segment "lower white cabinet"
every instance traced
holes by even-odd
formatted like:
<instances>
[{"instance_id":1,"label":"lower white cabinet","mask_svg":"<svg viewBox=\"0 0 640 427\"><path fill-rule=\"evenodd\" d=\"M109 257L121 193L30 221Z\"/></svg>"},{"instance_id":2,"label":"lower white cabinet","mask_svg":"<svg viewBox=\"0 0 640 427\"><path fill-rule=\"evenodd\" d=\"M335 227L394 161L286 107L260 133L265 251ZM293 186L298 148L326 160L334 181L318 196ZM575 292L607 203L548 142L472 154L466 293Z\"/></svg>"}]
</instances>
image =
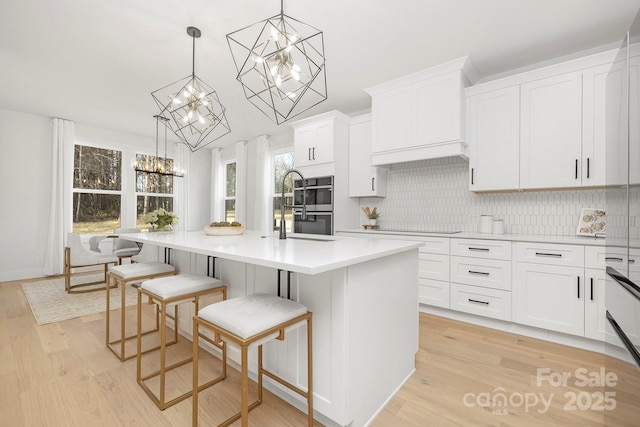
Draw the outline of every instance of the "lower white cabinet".
<instances>
[{"instance_id":1,"label":"lower white cabinet","mask_svg":"<svg viewBox=\"0 0 640 427\"><path fill-rule=\"evenodd\" d=\"M451 309L507 321L511 321L511 293L512 292L456 283L450 283L450 303Z\"/></svg>"},{"instance_id":2,"label":"lower white cabinet","mask_svg":"<svg viewBox=\"0 0 640 427\"><path fill-rule=\"evenodd\" d=\"M516 262L513 289L514 321L521 324L577 335L584 335L584 314L585 310L584 299L584 269L580 267Z\"/></svg>"},{"instance_id":3,"label":"lower white cabinet","mask_svg":"<svg viewBox=\"0 0 640 427\"><path fill-rule=\"evenodd\" d=\"M585 337L603 341L606 339L606 327L607 321L606 317L605 294L606 273L604 269L593 269L587 268L585 271L585 322L584 333Z\"/></svg>"},{"instance_id":4,"label":"lower white cabinet","mask_svg":"<svg viewBox=\"0 0 640 427\"><path fill-rule=\"evenodd\" d=\"M450 290L449 286L450 274L449 238L429 238L421 239L426 244L419 249L419 271L418 294L420 303L450 309Z\"/></svg>"}]
</instances>

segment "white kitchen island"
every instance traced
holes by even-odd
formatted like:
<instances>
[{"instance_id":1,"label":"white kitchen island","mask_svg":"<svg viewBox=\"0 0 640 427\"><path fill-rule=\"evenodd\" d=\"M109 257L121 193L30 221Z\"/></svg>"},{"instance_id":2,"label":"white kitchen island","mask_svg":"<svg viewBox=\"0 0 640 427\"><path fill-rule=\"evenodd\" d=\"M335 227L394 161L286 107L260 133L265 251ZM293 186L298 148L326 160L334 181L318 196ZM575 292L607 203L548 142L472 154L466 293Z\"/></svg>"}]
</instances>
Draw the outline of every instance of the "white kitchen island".
<instances>
[{"instance_id":1,"label":"white kitchen island","mask_svg":"<svg viewBox=\"0 0 640 427\"><path fill-rule=\"evenodd\" d=\"M126 234L121 237L162 248L171 248L171 261L180 272L206 274L211 265L211 257L215 257L216 276L228 285L230 298L254 292L278 293L278 276L281 277L281 293L307 306L313 314L313 333L314 417L323 424L355 427L369 424L415 369L415 356L418 346L418 302L417 279L419 242L330 236L291 235L284 240L250 231L238 236L208 236L202 231ZM306 388L306 330L299 328L287 334L286 342L272 341L265 346L265 365L301 388ZM300 409L306 407L300 397L270 381L265 381L268 388ZM181 316L180 330L187 335L191 334L191 316ZM255 355L251 355L251 369L255 371ZM230 350L230 359L237 361L237 354Z\"/></svg>"}]
</instances>

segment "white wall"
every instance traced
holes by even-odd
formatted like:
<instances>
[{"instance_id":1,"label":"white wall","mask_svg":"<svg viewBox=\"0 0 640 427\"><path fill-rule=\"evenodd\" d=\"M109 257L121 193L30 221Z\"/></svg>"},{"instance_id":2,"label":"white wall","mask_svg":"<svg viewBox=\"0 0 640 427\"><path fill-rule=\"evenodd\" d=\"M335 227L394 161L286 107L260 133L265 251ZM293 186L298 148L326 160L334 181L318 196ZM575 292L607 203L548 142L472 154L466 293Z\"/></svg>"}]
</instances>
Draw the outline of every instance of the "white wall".
<instances>
[{"instance_id":1,"label":"white wall","mask_svg":"<svg viewBox=\"0 0 640 427\"><path fill-rule=\"evenodd\" d=\"M51 143L52 124L50 118L0 109L0 234L2 241L0 248L0 281L30 277L36 277L42 275L44 251L48 230L48 215L50 199Z\"/></svg>"}]
</instances>

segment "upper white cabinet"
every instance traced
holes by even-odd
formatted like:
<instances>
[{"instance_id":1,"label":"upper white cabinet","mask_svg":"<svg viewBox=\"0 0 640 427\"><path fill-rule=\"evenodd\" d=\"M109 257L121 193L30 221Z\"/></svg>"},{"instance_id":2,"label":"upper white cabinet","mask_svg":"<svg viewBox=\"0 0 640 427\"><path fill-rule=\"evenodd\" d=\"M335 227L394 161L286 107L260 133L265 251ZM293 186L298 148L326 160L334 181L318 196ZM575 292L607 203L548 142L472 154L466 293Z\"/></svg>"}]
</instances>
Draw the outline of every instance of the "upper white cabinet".
<instances>
[{"instance_id":1,"label":"upper white cabinet","mask_svg":"<svg viewBox=\"0 0 640 427\"><path fill-rule=\"evenodd\" d=\"M467 56L447 63L367 89L372 98L372 165L379 165L458 155L466 156L466 145L464 141L464 89L471 81L475 81L475 73Z\"/></svg>"},{"instance_id":2,"label":"upper white cabinet","mask_svg":"<svg viewBox=\"0 0 640 427\"><path fill-rule=\"evenodd\" d=\"M522 188L576 187L581 185L580 174L581 155L582 105L581 72L574 72L531 82L521 85L521 128L520 151L520 184Z\"/></svg>"},{"instance_id":3,"label":"upper white cabinet","mask_svg":"<svg viewBox=\"0 0 640 427\"><path fill-rule=\"evenodd\" d=\"M364 115L352 118L349 130L349 197L386 197L387 187L386 183L387 181L388 169L377 167L371 165L371 114Z\"/></svg>"},{"instance_id":4,"label":"upper white cabinet","mask_svg":"<svg viewBox=\"0 0 640 427\"><path fill-rule=\"evenodd\" d=\"M294 159L295 167L300 170L305 177L326 176L336 175L335 166L335 152L348 145L349 117L338 111L330 111L330 112L291 123L294 130Z\"/></svg>"},{"instance_id":5,"label":"upper white cabinet","mask_svg":"<svg viewBox=\"0 0 640 427\"><path fill-rule=\"evenodd\" d=\"M569 188L603 186L605 182L605 153L607 97L607 75L616 51L610 51L485 83L466 89L470 164L469 186L471 191L491 191L525 189Z\"/></svg>"},{"instance_id":6,"label":"upper white cabinet","mask_svg":"<svg viewBox=\"0 0 640 427\"><path fill-rule=\"evenodd\" d=\"M467 138L470 150L470 165L469 184L471 191L484 191L514 189L519 189L519 143L520 121L519 108L520 100L519 85L467 97L468 125Z\"/></svg>"}]
</instances>

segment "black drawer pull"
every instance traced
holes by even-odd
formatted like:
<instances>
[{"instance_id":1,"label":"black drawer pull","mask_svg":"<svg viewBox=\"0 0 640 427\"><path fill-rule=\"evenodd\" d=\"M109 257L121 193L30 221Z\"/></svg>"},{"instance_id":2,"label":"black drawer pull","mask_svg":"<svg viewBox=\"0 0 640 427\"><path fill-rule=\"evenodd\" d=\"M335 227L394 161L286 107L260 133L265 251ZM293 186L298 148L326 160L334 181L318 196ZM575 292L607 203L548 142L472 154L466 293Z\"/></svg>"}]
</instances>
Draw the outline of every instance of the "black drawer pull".
<instances>
[{"instance_id":1,"label":"black drawer pull","mask_svg":"<svg viewBox=\"0 0 640 427\"><path fill-rule=\"evenodd\" d=\"M590 278L590 291L591 295L590 296L590 300L592 301L594 300L593 289L593 278Z\"/></svg>"},{"instance_id":2,"label":"black drawer pull","mask_svg":"<svg viewBox=\"0 0 640 427\"><path fill-rule=\"evenodd\" d=\"M538 256L554 257L558 257L558 258L562 257L562 254L548 253L536 252L535 255Z\"/></svg>"},{"instance_id":3,"label":"black drawer pull","mask_svg":"<svg viewBox=\"0 0 640 427\"><path fill-rule=\"evenodd\" d=\"M622 258L616 257L605 257L605 261L615 261L622 262L623 260Z\"/></svg>"},{"instance_id":4,"label":"black drawer pull","mask_svg":"<svg viewBox=\"0 0 640 427\"><path fill-rule=\"evenodd\" d=\"M468 301L474 303L482 304L485 305L489 305L489 302L487 301L482 301L469 298Z\"/></svg>"},{"instance_id":5,"label":"black drawer pull","mask_svg":"<svg viewBox=\"0 0 640 427\"><path fill-rule=\"evenodd\" d=\"M635 263L635 259L629 259L628 263L631 264Z\"/></svg>"},{"instance_id":6,"label":"black drawer pull","mask_svg":"<svg viewBox=\"0 0 640 427\"><path fill-rule=\"evenodd\" d=\"M468 250L473 251L479 251L488 252L491 250L488 248L481 248L469 247Z\"/></svg>"},{"instance_id":7,"label":"black drawer pull","mask_svg":"<svg viewBox=\"0 0 640 427\"><path fill-rule=\"evenodd\" d=\"M468 270L469 273L472 274L482 275L489 276L490 273L488 272L482 272L478 271Z\"/></svg>"},{"instance_id":8,"label":"black drawer pull","mask_svg":"<svg viewBox=\"0 0 640 427\"><path fill-rule=\"evenodd\" d=\"M577 276L577 298L580 299L580 278L581 277Z\"/></svg>"}]
</instances>

